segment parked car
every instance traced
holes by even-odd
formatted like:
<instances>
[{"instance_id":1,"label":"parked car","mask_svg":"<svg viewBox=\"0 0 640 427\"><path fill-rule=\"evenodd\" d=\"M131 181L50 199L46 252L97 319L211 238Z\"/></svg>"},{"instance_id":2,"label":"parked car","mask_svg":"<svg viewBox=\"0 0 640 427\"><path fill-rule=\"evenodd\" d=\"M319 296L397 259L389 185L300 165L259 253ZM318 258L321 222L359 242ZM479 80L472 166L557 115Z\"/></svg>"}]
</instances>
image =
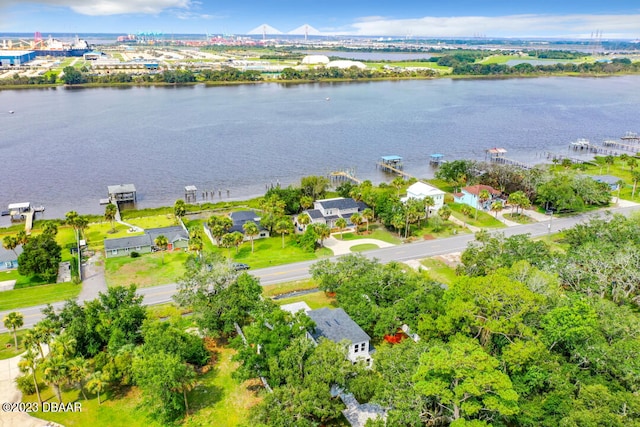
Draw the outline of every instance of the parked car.
<instances>
[{"instance_id":1,"label":"parked car","mask_svg":"<svg viewBox=\"0 0 640 427\"><path fill-rule=\"evenodd\" d=\"M246 270L250 269L250 266L248 264L242 263L233 263L232 265L235 270L238 271Z\"/></svg>"}]
</instances>

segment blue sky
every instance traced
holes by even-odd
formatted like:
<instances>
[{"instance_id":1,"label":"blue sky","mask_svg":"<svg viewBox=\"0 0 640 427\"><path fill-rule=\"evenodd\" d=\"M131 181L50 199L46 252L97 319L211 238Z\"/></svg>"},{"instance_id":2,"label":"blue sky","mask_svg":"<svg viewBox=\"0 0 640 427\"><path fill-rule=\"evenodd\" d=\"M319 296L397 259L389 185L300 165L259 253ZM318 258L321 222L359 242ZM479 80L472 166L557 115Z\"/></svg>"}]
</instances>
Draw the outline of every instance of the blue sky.
<instances>
[{"instance_id":1,"label":"blue sky","mask_svg":"<svg viewBox=\"0 0 640 427\"><path fill-rule=\"evenodd\" d=\"M0 0L0 32L58 32L69 33L102 32L127 34L142 31L154 31L167 33L222 33L245 34L265 23L285 33L306 23L325 34L399 36L437 36L470 37L480 35L491 37L589 37L596 31L602 32L602 38L640 38L640 2L633 0L622 1L564 0L436 0L389 1L371 0L315 0L279 0L272 2L261 0L229 0L223 1L192 0Z\"/></svg>"}]
</instances>

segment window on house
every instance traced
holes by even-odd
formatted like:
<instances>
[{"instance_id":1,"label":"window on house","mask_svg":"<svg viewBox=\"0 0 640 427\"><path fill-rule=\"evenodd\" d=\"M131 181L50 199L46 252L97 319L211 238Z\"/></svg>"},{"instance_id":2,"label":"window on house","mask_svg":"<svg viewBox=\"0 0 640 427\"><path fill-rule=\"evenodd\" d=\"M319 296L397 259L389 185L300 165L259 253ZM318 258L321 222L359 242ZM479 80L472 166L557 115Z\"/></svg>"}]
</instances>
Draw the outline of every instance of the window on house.
<instances>
[{"instance_id":1,"label":"window on house","mask_svg":"<svg viewBox=\"0 0 640 427\"><path fill-rule=\"evenodd\" d=\"M137 248L136 246L136 251L140 251L141 249L141 248L139 245Z\"/></svg>"},{"instance_id":2,"label":"window on house","mask_svg":"<svg viewBox=\"0 0 640 427\"><path fill-rule=\"evenodd\" d=\"M366 343L362 343L361 346L361 350L364 351L365 351L365 349Z\"/></svg>"},{"instance_id":3,"label":"window on house","mask_svg":"<svg viewBox=\"0 0 640 427\"><path fill-rule=\"evenodd\" d=\"M112 250L112 255L117 255L118 251L119 250Z\"/></svg>"},{"instance_id":4,"label":"window on house","mask_svg":"<svg viewBox=\"0 0 640 427\"><path fill-rule=\"evenodd\" d=\"M359 348L360 347L356 344L354 347L354 353L357 353Z\"/></svg>"}]
</instances>

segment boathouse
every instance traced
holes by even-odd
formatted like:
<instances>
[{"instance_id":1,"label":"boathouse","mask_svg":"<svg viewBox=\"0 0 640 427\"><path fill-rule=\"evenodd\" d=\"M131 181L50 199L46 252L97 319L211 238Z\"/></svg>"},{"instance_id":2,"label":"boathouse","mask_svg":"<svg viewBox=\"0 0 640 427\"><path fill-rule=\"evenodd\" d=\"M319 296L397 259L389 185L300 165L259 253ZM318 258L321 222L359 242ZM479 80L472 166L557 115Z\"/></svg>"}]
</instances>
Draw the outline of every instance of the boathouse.
<instances>
[{"instance_id":1,"label":"boathouse","mask_svg":"<svg viewBox=\"0 0 640 427\"><path fill-rule=\"evenodd\" d=\"M114 185L108 186L108 194L109 198L113 203L128 202L136 202L137 200L136 189L134 184L121 184L119 185Z\"/></svg>"}]
</instances>

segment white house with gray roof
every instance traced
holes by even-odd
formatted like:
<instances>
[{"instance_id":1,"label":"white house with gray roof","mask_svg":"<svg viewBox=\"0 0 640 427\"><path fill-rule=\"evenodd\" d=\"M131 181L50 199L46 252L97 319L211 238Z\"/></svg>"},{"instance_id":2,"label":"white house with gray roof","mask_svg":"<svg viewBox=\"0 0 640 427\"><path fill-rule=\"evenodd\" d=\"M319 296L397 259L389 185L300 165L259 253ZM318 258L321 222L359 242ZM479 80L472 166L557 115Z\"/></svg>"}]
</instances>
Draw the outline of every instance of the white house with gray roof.
<instances>
[{"instance_id":1,"label":"white house with gray roof","mask_svg":"<svg viewBox=\"0 0 640 427\"><path fill-rule=\"evenodd\" d=\"M327 225L332 228L335 227L335 222L340 218L344 218L349 226L353 225L350 220L350 218L353 214L365 209L366 205L357 202L351 198L334 198L328 199L318 200L314 202L314 209L304 211L303 214L307 214L311 219L311 223L322 223Z\"/></svg>"},{"instance_id":2,"label":"white house with gray roof","mask_svg":"<svg viewBox=\"0 0 640 427\"><path fill-rule=\"evenodd\" d=\"M435 187L423 182L417 182L408 187L406 197L401 198L402 203L406 203L410 199L423 200L428 197L432 198L435 205L430 207L430 212L436 212L443 207L444 203L445 192Z\"/></svg>"},{"instance_id":3,"label":"white house with gray roof","mask_svg":"<svg viewBox=\"0 0 640 427\"><path fill-rule=\"evenodd\" d=\"M348 343L348 357L351 362L355 363L359 361L363 361L369 365L371 363L370 344L371 339L365 331L341 308L334 309L322 308L315 310L311 310L306 313L315 323L314 331L310 334L316 343L322 337L337 343L345 341Z\"/></svg>"}]
</instances>

